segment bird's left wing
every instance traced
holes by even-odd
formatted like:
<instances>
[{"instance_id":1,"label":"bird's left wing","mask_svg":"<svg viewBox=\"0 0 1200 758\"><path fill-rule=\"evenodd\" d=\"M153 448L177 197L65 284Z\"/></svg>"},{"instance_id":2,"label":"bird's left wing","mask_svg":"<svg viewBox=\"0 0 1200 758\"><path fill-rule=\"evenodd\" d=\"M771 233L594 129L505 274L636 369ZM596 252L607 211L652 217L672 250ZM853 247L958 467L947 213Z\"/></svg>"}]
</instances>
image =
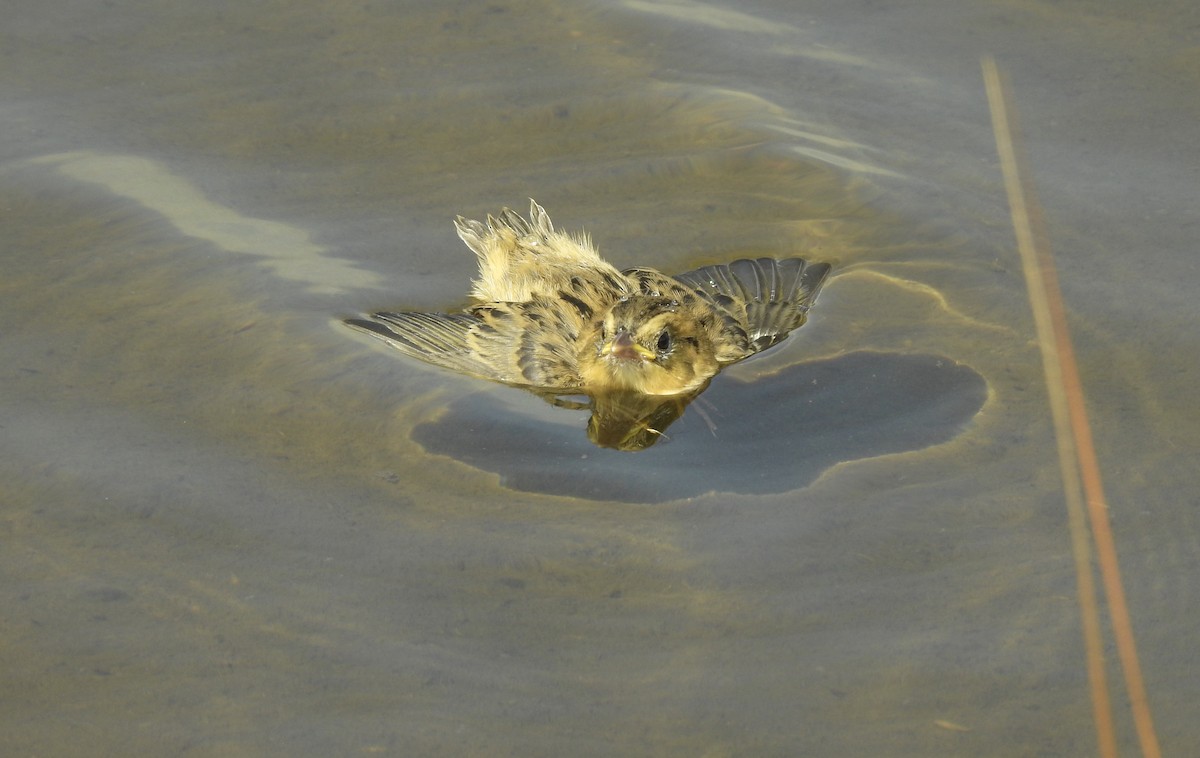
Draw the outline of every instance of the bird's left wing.
<instances>
[{"instance_id":1,"label":"bird's left wing","mask_svg":"<svg viewBox=\"0 0 1200 758\"><path fill-rule=\"evenodd\" d=\"M763 351L783 340L789 332L804 324L807 314L831 269L828 263L810 262L801 258L782 259L759 258L737 260L727 264L705 266L673 277L691 287L743 322L753 352Z\"/></svg>"}]
</instances>

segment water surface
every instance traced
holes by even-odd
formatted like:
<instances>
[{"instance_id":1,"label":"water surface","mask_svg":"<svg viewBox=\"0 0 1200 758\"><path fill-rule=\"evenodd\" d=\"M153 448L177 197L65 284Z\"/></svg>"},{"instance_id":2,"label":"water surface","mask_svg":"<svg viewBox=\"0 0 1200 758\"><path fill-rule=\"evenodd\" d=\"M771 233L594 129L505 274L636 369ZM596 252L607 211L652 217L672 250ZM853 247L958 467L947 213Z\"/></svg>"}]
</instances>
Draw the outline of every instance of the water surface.
<instances>
[{"instance_id":1,"label":"water surface","mask_svg":"<svg viewBox=\"0 0 1200 758\"><path fill-rule=\"evenodd\" d=\"M1197 366L1195 281L1197 12L1187 3L942 2L911 9L870 3L209 3L180 6L121 0L113 3L15 4L3 29L0 122L0 434L3 753L31 754L333 755L1076 755L1094 752L1069 543L1033 330L1009 226L977 63L990 50L1009 70L1075 333L1151 703L1168 754L1198 743L1195 703ZM420 366L352 337L337 319L374 308L451 309L463 304L474 262L449 220L524 205L532 195L567 229L585 229L614 264L678 271L739 257L803 255L837 264L809 323L775 351L723 373L707 397L715 431L690 408L666 445L610 457L585 441L582 417L519 392ZM814 375L833 393L815 433L801 423ZM634 492L602 490L627 459ZM906 379L873 387L869 375L907 368ZM529 441L561 440L551 455Z\"/></svg>"}]
</instances>

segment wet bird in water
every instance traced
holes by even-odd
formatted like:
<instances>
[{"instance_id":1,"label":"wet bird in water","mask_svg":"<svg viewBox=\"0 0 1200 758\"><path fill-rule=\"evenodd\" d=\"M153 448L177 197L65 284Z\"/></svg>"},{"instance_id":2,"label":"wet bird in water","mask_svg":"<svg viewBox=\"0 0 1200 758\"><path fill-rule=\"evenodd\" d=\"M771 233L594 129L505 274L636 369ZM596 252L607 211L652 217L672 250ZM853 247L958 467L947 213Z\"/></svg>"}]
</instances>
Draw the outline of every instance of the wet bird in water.
<instances>
[{"instance_id":1,"label":"wet bird in water","mask_svg":"<svg viewBox=\"0 0 1200 758\"><path fill-rule=\"evenodd\" d=\"M532 200L528 220L508 208L483 223L458 217L455 223L460 238L479 256L480 274L472 284L475 303L460 313L378 312L367 318L346 319L348 325L379 338L408 355L433 364L491 380L541 391L584 394L627 393L666 397L697 393L721 368L773 346L802 324L831 266L798 258L739 260L670 276L646 267L620 271L599 257L587 237L556 232L545 210Z\"/></svg>"}]
</instances>

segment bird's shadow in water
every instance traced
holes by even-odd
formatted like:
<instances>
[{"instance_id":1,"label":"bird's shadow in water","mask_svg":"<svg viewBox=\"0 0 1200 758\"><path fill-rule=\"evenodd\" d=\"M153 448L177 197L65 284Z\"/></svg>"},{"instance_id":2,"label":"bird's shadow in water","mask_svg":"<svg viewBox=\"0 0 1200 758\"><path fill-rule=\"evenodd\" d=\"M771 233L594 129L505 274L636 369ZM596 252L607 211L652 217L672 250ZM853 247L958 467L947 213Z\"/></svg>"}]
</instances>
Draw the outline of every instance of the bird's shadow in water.
<instances>
[{"instance_id":1,"label":"bird's shadow in water","mask_svg":"<svg viewBox=\"0 0 1200 758\"><path fill-rule=\"evenodd\" d=\"M593 411L586 437L576 425L549 423L541 413L497 403L490 393L477 393L455 400L438 420L416 426L412 437L428 451L451 456L476 468L500 474L504 485L515 490L630 502L655 502L690 497L713 490L749 494L782 492L805 486L835 463L926 447L953 439L983 406L987 395L986 380L971 368L939 355L859 351L828 359L798 364L751 383L719 375L690 414L683 411L694 397L652 401L616 396L560 405Z\"/></svg>"}]
</instances>

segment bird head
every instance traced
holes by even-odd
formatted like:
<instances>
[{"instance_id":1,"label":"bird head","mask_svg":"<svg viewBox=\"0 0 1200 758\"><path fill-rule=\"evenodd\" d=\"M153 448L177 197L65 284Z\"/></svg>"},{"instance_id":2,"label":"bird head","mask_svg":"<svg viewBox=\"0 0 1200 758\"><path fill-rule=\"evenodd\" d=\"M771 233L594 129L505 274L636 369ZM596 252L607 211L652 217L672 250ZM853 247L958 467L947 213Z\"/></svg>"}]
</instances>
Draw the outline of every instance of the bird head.
<instances>
[{"instance_id":1,"label":"bird head","mask_svg":"<svg viewBox=\"0 0 1200 758\"><path fill-rule=\"evenodd\" d=\"M598 391L632 391L648 395L669 396L690 392L701 386L717 372L719 365L711 336L700 320L677 300L661 296L628 295L615 302L605 315L593 345L581 358L581 372L588 389Z\"/></svg>"}]
</instances>

